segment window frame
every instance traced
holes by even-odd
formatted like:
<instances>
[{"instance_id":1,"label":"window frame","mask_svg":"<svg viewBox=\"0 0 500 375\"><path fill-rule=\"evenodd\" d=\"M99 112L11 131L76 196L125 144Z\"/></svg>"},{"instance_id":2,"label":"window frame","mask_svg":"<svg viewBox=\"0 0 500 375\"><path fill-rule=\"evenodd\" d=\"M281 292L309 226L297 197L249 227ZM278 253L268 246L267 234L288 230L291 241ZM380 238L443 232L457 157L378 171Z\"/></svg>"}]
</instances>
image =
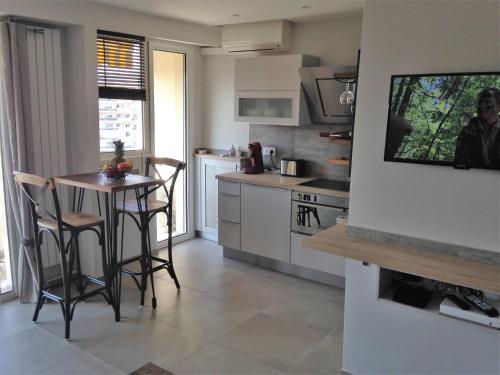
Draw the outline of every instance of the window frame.
<instances>
[{"instance_id":1,"label":"window frame","mask_svg":"<svg viewBox=\"0 0 500 375\"><path fill-rule=\"evenodd\" d=\"M152 153L152 142L153 132L151 128L152 125L150 121L150 101L149 68L149 42L148 38L145 38L144 43L145 82L146 92L146 100L140 100L142 103L142 125L143 145L141 150L126 150L124 156L128 158L133 158L145 156L150 156ZM98 137L100 158L101 161L111 161L114 157L114 153L107 151L101 151L100 144L100 122L99 117L100 113L99 106L100 97L98 92L97 96L98 116L98 128L99 139ZM97 65L97 42L96 44L96 67ZM97 83L97 89L99 89L99 85ZM98 32L97 31L96 37L97 39ZM97 80L97 73L96 78Z\"/></svg>"}]
</instances>

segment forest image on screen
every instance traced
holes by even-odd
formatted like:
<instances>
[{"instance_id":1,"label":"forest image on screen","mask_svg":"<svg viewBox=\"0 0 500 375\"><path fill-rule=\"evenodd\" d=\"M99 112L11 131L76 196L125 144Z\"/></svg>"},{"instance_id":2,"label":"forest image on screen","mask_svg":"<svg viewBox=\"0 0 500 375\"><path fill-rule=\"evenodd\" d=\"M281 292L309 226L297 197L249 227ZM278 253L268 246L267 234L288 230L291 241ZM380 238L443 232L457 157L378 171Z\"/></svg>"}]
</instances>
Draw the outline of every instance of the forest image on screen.
<instances>
[{"instance_id":1,"label":"forest image on screen","mask_svg":"<svg viewBox=\"0 0 500 375\"><path fill-rule=\"evenodd\" d=\"M394 160L448 164L462 164L467 167L494 168L500 167L500 74L485 73L481 74L426 75L394 76L392 82L385 155L385 160Z\"/></svg>"}]
</instances>

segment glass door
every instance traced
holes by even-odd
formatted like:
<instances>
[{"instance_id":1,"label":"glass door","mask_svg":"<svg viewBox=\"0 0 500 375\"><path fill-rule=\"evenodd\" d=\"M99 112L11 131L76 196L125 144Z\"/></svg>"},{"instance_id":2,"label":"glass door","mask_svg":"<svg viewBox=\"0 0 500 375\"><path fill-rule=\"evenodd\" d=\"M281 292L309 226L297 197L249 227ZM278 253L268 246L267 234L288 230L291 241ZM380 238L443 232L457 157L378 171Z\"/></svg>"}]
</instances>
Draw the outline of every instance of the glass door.
<instances>
[{"instance_id":1,"label":"glass door","mask_svg":"<svg viewBox=\"0 0 500 375\"><path fill-rule=\"evenodd\" d=\"M6 217L4 190L2 175L1 160L0 161L0 298L13 291L12 277L8 241Z\"/></svg>"},{"instance_id":2,"label":"glass door","mask_svg":"<svg viewBox=\"0 0 500 375\"><path fill-rule=\"evenodd\" d=\"M150 53L151 65L151 79L150 86L152 90L152 117L154 121L154 156L171 158L186 162L186 53L168 49L157 48L153 46ZM175 184L173 207L173 237L179 238L187 233L187 177L185 171L181 171ZM157 218L157 242L165 241L168 235L166 217L160 214ZM172 168L160 168L159 172L165 179L173 172ZM166 200L164 189L157 189L157 199Z\"/></svg>"}]
</instances>

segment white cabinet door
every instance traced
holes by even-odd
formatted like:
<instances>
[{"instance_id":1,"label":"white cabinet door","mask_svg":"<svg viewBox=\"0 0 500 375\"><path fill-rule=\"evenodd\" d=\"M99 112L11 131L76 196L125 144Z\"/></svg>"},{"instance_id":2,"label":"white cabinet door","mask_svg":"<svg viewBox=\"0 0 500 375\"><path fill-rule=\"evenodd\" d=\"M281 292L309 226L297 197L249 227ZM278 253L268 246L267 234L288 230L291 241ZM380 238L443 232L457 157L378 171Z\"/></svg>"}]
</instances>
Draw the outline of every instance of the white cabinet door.
<instances>
[{"instance_id":1,"label":"white cabinet door","mask_svg":"<svg viewBox=\"0 0 500 375\"><path fill-rule=\"evenodd\" d=\"M198 178L198 197L197 210L199 214L197 215L198 221L197 229L201 232L202 237L217 241L218 227L218 183L216 176L220 174L237 171L239 165L232 161L228 161L200 158Z\"/></svg>"},{"instance_id":2,"label":"white cabinet door","mask_svg":"<svg viewBox=\"0 0 500 375\"><path fill-rule=\"evenodd\" d=\"M314 66L319 65L319 58L312 56L294 54L296 55L286 55L266 56L239 58L235 60L235 89L238 90L300 90L300 81L299 68L303 66Z\"/></svg>"},{"instance_id":3,"label":"white cabinet door","mask_svg":"<svg viewBox=\"0 0 500 375\"><path fill-rule=\"evenodd\" d=\"M303 247L302 243L308 236L291 232L291 263L300 266L333 274L338 276L345 277L346 259L347 258Z\"/></svg>"},{"instance_id":4,"label":"white cabinet door","mask_svg":"<svg viewBox=\"0 0 500 375\"><path fill-rule=\"evenodd\" d=\"M290 262L290 226L291 192L288 190L243 184L241 186L241 250L258 255L286 262Z\"/></svg>"},{"instance_id":5,"label":"white cabinet door","mask_svg":"<svg viewBox=\"0 0 500 375\"><path fill-rule=\"evenodd\" d=\"M219 228L218 241L219 245L233 249L240 250L240 224L220 219L219 222Z\"/></svg>"}]
</instances>

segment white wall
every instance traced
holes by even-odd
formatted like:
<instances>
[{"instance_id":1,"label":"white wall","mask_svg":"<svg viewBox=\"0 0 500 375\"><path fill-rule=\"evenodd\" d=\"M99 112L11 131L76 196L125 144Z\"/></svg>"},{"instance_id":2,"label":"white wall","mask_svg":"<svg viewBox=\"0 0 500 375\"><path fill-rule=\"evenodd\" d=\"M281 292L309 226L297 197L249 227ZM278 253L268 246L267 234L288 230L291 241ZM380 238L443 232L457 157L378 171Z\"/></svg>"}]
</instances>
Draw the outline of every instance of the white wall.
<instances>
[{"instance_id":1,"label":"white wall","mask_svg":"<svg viewBox=\"0 0 500 375\"><path fill-rule=\"evenodd\" d=\"M204 95L203 128L203 142L197 146L219 149L227 149L233 144L246 150L249 140L249 124L234 123L234 106L234 55L220 55L218 56L204 56L203 60L204 68ZM308 54L321 57L321 65L355 65L361 38L361 16L317 22L295 23L292 27L292 46L290 54Z\"/></svg>"},{"instance_id":2,"label":"white wall","mask_svg":"<svg viewBox=\"0 0 500 375\"><path fill-rule=\"evenodd\" d=\"M391 163L383 161L390 78L391 74L447 72L490 71L500 70L500 3L492 1L441 2L407 1L403 2L385 1L367 1L364 9L358 99L354 139L350 216L349 224L356 226L500 252L500 172L478 170L461 171L446 167Z\"/></svg>"},{"instance_id":3,"label":"white wall","mask_svg":"<svg viewBox=\"0 0 500 375\"><path fill-rule=\"evenodd\" d=\"M86 1L14 0L0 0L0 15L11 15L64 24L93 26L97 28L102 28L106 30L146 36L174 41L207 46L217 46L220 42L220 31L216 28L188 22L149 15L120 9Z\"/></svg>"},{"instance_id":4,"label":"white wall","mask_svg":"<svg viewBox=\"0 0 500 375\"><path fill-rule=\"evenodd\" d=\"M234 102L234 72L235 68L234 57L225 55L218 56L205 56L203 59L203 70L204 83L203 100L204 104L203 115L203 142L200 146L218 149L228 149L233 145L238 146L246 150L248 143L248 124L234 122L233 108Z\"/></svg>"},{"instance_id":5,"label":"white wall","mask_svg":"<svg viewBox=\"0 0 500 375\"><path fill-rule=\"evenodd\" d=\"M193 93L202 92L201 81L201 57L198 45L217 45L220 40L220 31L216 28L136 13L88 2L78 1L0 1L0 15L12 15L65 26L63 41L63 63L64 73L66 138L68 153L68 169L70 173L79 173L97 171L100 165L98 115L98 101L96 47L96 30L101 29L138 35L190 44L191 58L187 65L189 90ZM189 134L193 142L198 143L201 137L201 112L202 104L199 95L194 94L188 104ZM84 273L99 274L99 256L83 258ZM90 251L97 246L93 238L88 237L81 240L82 252ZM126 241L128 247L138 249L138 238L134 227L127 231L132 239ZM95 194L87 194L85 210L96 213ZM189 214L191 218L190 227L194 225L192 207ZM188 173L192 173L191 160L188 160ZM140 158L134 163L139 166Z\"/></svg>"}]
</instances>

